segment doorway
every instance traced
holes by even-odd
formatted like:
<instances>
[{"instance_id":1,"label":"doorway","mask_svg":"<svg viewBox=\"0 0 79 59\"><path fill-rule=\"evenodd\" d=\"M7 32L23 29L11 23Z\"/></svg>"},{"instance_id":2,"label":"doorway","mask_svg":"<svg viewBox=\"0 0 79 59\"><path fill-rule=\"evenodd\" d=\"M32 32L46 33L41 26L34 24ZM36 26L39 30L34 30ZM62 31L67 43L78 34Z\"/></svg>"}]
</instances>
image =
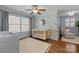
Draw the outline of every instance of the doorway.
<instances>
[{"instance_id":1,"label":"doorway","mask_svg":"<svg viewBox=\"0 0 79 59\"><path fill-rule=\"evenodd\" d=\"M60 40L74 43L79 43L79 42L78 38L79 40L78 36L79 32L78 34L78 29L79 28L75 27L76 20L77 22L79 19L79 15L73 14L75 15L71 15L67 14L69 15L65 14L71 11L69 11L65 12L67 11L61 13L64 13L62 14L63 15L59 14L59 26L60 24L59 29L59 38ZM60 12L59 11L59 13L60 13Z\"/></svg>"}]
</instances>

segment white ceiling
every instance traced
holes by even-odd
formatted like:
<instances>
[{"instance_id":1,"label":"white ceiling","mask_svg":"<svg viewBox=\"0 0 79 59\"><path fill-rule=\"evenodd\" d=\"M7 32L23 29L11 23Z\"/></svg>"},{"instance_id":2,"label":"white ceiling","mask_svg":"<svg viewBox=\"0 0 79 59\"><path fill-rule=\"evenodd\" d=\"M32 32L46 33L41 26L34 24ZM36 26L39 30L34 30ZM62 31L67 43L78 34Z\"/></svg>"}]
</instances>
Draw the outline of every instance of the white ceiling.
<instances>
[{"instance_id":1,"label":"white ceiling","mask_svg":"<svg viewBox=\"0 0 79 59\"><path fill-rule=\"evenodd\" d=\"M51 9L52 9L65 10L74 10L72 9L76 10L79 9L79 5L41 5L38 7L45 7ZM24 11L26 9L31 9L33 7L30 5L2 5L5 7L15 10L20 11Z\"/></svg>"},{"instance_id":2,"label":"white ceiling","mask_svg":"<svg viewBox=\"0 0 79 59\"><path fill-rule=\"evenodd\" d=\"M53 11L53 9L58 10L79 10L79 5L41 5L38 7L42 8L49 9ZM3 5L3 7L5 7L15 11L21 12L22 14L22 12L26 14L30 14L30 11L25 11L25 9L32 9L32 6L30 5ZM49 12L50 12L50 11L49 10Z\"/></svg>"},{"instance_id":3,"label":"white ceiling","mask_svg":"<svg viewBox=\"0 0 79 59\"><path fill-rule=\"evenodd\" d=\"M32 8L31 5L5 5L3 6L17 11L25 11L25 9L31 9Z\"/></svg>"}]
</instances>

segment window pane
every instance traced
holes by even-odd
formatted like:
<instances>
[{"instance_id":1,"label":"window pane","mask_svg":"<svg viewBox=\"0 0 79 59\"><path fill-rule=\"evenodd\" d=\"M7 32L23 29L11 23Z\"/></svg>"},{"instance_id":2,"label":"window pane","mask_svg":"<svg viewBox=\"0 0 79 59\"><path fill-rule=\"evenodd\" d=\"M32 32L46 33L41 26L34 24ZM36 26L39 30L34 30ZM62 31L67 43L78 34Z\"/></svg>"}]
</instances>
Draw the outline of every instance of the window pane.
<instances>
[{"instance_id":1,"label":"window pane","mask_svg":"<svg viewBox=\"0 0 79 59\"><path fill-rule=\"evenodd\" d=\"M29 18L21 18L21 22L23 23L20 24L29 24L29 20L30 22Z\"/></svg>"},{"instance_id":2,"label":"window pane","mask_svg":"<svg viewBox=\"0 0 79 59\"><path fill-rule=\"evenodd\" d=\"M20 24L20 17L16 16L9 15L9 24Z\"/></svg>"},{"instance_id":3,"label":"window pane","mask_svg":"<svg viewBox=\"0 0 79 59\"><path fill-rule=\"evenodd\" d=\"M20 32L20 25L9 25L9 32L14 32L12 33Z\"/></svg>"},{"instance_id":4,"label":"window pane","mask_svg":"<svg viewBox=\"0 0 79 59\"><path fill-rule=\"evenodd\" d=\"M71 18L71 27L74 27L75 25L75 19L73 18Z\"/></svg>"},{"instance_id":5,"label":"window pane","mask_svg":"<svg viewBox=\"0 0 79 59\"><path fill-rule=\"evenodd\" d=\"M26 31L30 31L30 26L28 25L22 25L22 32Z\"/></svg>"},{"instance_id":6,"label":"window pane","mask_svg":"<svg viewBox=\"0 0 79 59\"><path fill-rule=\"evenodd\" d=\"M69 27L70 25L70 19L66 19L66 27Z\"/></svg>"},{"instance_id":7,"label":"window pane","mask_svg":"<svg viewBox=\"0 0 79 59\"><path fill-rule=\"evenodd\" d=\"M9 15L9 32L14 32L12 33L20 32L20 17L19 16Z\"/></svg>"},{"instance_id":8,"label":"window pane","mask_svg":"<svg viewBox=\"0 0 79 59\"><path fill-rule=\"evenodd\" d=\"M26 31L30 31L30 19L26 17L24 17L13 15L9 15L9 32L13 32L14 33L22 31L22 32Z\"/></svg>"},{"instance_id":9,"label":"window pane","mask_svg":"<svg viewBox=\"0 0 79 59\"><path fill-rule=\"evenodd\" d=\"M71 23L71 27L74 27L75 25L75 23Z\"/></svg>"}]
</instances>

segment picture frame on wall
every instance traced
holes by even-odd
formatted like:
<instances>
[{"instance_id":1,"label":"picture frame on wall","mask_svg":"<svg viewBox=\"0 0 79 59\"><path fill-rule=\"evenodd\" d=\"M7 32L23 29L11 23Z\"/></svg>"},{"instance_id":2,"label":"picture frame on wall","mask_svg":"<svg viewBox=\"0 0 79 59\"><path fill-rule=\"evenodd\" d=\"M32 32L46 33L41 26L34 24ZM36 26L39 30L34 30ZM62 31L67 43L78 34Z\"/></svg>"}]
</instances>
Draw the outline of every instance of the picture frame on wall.
<instances>
[{"instance_id":1,"label":"picture frame on wall","mask_svg":"<svg viewBox=\"0 0 79 59\"><path fill-rule=\"evenodd\" d=\"M43 24L43 27L46 23L45 19L41 19L40 22L42 26Z\"/></svg>"}]
</instances>

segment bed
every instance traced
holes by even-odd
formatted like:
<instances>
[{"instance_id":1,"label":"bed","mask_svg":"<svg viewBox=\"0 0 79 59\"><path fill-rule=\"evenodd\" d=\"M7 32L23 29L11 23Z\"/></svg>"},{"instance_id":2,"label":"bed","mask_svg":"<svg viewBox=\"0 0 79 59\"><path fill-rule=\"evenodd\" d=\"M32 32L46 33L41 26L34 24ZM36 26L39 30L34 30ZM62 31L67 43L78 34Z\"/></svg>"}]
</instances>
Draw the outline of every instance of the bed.
<instances>
[{"instance_id":1,"label":"bed","mask_svg":"<svg viewBox=\"0 0 79 59\"><path fill-rule=\"evenodd\" d=\"M0 32L0 53L15 53L19 52L19 39L17 35L18 34L12 34L14 33L3 31L5 32Z\"/></svg>"}]
</instances>

